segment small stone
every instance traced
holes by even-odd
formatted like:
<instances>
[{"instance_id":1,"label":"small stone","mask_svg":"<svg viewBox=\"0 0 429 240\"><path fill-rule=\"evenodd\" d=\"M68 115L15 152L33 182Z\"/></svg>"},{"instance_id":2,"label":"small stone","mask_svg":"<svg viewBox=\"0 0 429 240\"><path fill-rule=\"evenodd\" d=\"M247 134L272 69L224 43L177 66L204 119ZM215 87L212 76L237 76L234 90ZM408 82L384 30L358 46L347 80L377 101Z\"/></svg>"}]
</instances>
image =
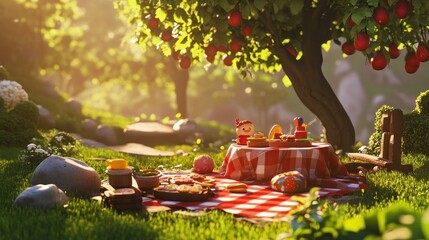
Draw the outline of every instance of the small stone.
<instances>
[{"instance_id":1,"label":"small stone","mask_svg":"<svg viewBox=\"0 0 429 240\"><path fill-rule=\"evenodd\" d=\"M70 109L73 113L80 114L82 113L82 104L77 100L73 99L69 99L67 103L66 104L69 110Z\"/></svg>"},{"instance_id":2,"label":"small stone","mask_svg":"<svg viewBox=\"0 0 429 240\"><path fill-rule=\"evenodd\" d=\"M66 205L68 201L67 197L63 191L53 184L37 184L37 185L30 187L26 189L17 197L15 201L15 205L21 207L47 208L60 207Z\"/></svg>"},{"instance_id":3,"label":"small stone","mask_svg":"<svg viewBox=\"0 0 429 240\"><path fill-rule=\"evenodd\" d=\"M83 132L87 135L95 135L98 125L98 124L95 120L88 118L87 118L82 121L82 128Z\"/></svg>"},{"instance_id":4,"label":"small stone","mask_svg":"<svg viewBox=\"0 0 429 240\"><path fill-rule=\"evenodd\" d=\"M104 125L100 125L97 127L96 134L96 140L110 146L118 144L117 143L117 137L115 132L113 128L109 126Z\"/></svg>"}]
</instances>

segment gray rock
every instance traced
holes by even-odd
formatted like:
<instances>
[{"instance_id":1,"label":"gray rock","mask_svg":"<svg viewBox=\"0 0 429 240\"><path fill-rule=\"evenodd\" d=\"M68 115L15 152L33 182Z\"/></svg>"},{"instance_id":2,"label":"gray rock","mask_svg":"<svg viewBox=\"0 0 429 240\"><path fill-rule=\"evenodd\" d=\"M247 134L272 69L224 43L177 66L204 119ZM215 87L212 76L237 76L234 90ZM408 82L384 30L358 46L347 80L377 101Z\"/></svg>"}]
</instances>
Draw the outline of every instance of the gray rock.
<instances>
[{"instance_id":1,"label":"gray rock","mask_svg":"<svg viewBox=\"0 0 429 240\"><path fill-rule=\"evenodd\" d=\"M186 134L194 133L197 131L198 127L197 123L195 121L188 119L180 119L180 120L176 122L173 126L173 130L175 131L179 131Z\"/></svg>"},{"instance_id":2,"label":"gray rock","mask_svg":"<svg viewBox=\"0 0 429 240\"><path fill-rule=\"evenodd\" d=\"M96 140L107 145L116 145L117 141L117 137L115 132L113 128L109 126L104 125L100 125L97 127L96 134Z\"/></svg>"},{"instance_id":3,"label":"gray rock","mask_svg":"<svg viewBox=\"0 0 429 240\"><path fill-rule=\"evenodd\" d=\"M69 110L70 109L73 113L80 114L82 113L82 104L77 100L73 99L69 99L66 104Z\"/></svg>"},{"instance_id":4,"label":"gray rock","mask_svg":"<svg viewBox=\"0 0 429 240\"><path fill-rule=\"evenodd\" d=\"M82 161L72 158L52 155L40 163L35 170L30 181L32 185L41 184L54 184L64 191L82 196L89 197L99 195L100 191L101 181L99 176L95 170Z\"/></svg>"},{"instance_id":5,"label":"gray rock","mask_svg":"<svg viewBox=\"0 0 429 240\"><path fill-rule=\"evenodd\" d=\"M15 205L21 207L47 208L61 207L67 204L68 200L64 192L60 189L54 184L46 184L48 185L41 184L36 185L26 189L17 197L15 201Z\"/></svg>"},{"instance_id":6,"label":"gray rock","mask_svg":"<svg viewBox=\"0 0 429 240\"><path fill-rule=\"evenodd\" d=\"M82 121L82 129L85 133L87 135L95 135L98 125L98 124L95 120L87 118Z\"/></svg>"},{"instance_id":7,"label":"gray rock","mask_svg":"<svg viewBox=\"0 0 429 240\"><path fill-rule=\"evenodd\" d=\"M49 129L54 128L55 124L55 121L52 115L49 110L44 107L40 105L38 105L39 115L39 124L40 128L45 129Z\"/></svg>"}]
</instances>

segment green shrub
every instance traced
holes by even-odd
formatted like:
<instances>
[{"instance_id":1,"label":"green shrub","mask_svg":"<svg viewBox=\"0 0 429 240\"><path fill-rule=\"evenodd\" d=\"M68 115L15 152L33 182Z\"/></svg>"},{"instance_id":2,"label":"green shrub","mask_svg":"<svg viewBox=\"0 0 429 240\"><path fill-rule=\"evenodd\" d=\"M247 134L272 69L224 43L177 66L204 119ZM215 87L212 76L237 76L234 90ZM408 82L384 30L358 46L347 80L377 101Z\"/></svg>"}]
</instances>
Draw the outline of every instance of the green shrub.
<instances>
[{"instance_id":1,"label":"green shrub","mask_svg":"<svg viewBox=\"0 0 429 240\"><path fill-rule=\"evenodd\" d=\"M414 112L404 115L404 128L402 148L403 153L407 154L411 153L418 154L422 154L429 155L429 115L419 114L416 112Z\"/></svg>"},{"instance_id":2,"label":"green shrub","mask_svg":"<svg viewBox=\"0 0 429 240\"><path fill-rule=\"evenodd\" d=\"M368 148L369 154L378 155L380 155L379 154L381 150L380 148L382 135L382 123L381 121L383 113L390 111L394 109L393 107L387 105L383 105L383 106L379 108L375 114L374 125L374 132L371 136L370 135Z\"/></svg>"},{"instance_id":3,"label":"green shrub","mask_svg":"<svg viewBox=\"0 0 429 240\"><path fill-rule=\"evenodd\" d=\"M429 90L420 93L416 100L416 106L414 110L414 111L418 113L418 114L429 115Z\"/></svg>"},{"instance_id":4,"label":"green shrub","mask_svg":"<svg viewBox=\"0 0 429 240\"><path fill-rule=\"evenodd\" d=\"M0 145L9 146L25 146L34 138L40 137L40 134L37 129L39 115L37 106L33 102L29 101L24 101L17 104L14 109L7 113L3 106L3 108L0 111L4 111L0 115Z\"/></svg>"},{"instance_id":5,"label":"green shrub","mask_svg":"<svg viewBox=\"0 0 429 240\"><path fill-rule=\"evenodd\" d=\"M10 79L10 76L6 68L1 65L0 66L0 80L6 80Z\"/></svg>"},{"instance_id":6,"label":"green shrub","mask_svg":"<svg viewBox=\"0 0 429 240\"><path fill-rule=\"evenodd\" d=\"M426 130L429 129L429 90L421 93L416 100L416 106L413 112L404 114L404 126L402 148L402 152L406 154L414 153L419 154L429 155L429 132ZM395 109L384 104L376 113L374 124L374 133L370 136L368 149L370 154L375 155L379 155L380 151L382 133L381 124L382 124L381 119L384 112Z\"/></svg>"}]
</instances>

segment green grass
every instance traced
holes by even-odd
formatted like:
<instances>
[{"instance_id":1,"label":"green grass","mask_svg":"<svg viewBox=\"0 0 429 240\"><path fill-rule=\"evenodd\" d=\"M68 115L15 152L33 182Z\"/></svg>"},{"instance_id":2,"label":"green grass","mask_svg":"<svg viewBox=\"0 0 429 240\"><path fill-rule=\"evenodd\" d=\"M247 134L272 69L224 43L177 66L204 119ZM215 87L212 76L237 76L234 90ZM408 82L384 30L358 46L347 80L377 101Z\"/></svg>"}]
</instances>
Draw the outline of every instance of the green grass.
<instances>
[{"instance_id":1,"label":"green grass","mask_svg":"<svg viewBox=\"0 0 429 240\"><path fill-rule=\"evenodd\" d=\"M288 222L281 222L259 225L237 220L232 215L217 211L210 211L200 216L187 216L168 212L154 213L120 213L107 209L99 202L70 196L68 207L59 209L41 210L14 207L13 202L20 192L29 187L32 173L37 165L18 160L19 155L22 149L2 147L0 151L0 239L276 239L279 234L285 232L292 232ZM404 156L403 163L413 163L415 171L408 175L396 172L378 171L367 175L369 187L364 191L356 194L362 196L362 202L351 204L341 204L338 209L347 218L360 214L365 215L376 209L382 209L396 202L405 202L409 204L417 211L423 213L429 206L429 160L423 155ZM101 161L91 160L91 158L123 158L129 160L130 165L140 168L152 168L162 165L167 168L171 168L177 165L181 165L181 169L191 169L194 156L201 154L208 154L214 158L217 167L221 166L226 150L203 150L193 151L193 146L182 146L164 147L170 150L182 149L190 155L185 156L163 157L150 158L127 155L104 149L92 149L80 146L74 157L86 162L97 171L102 179L107 178L105 171L105 163Z\"/></svg>"}]
</instances>

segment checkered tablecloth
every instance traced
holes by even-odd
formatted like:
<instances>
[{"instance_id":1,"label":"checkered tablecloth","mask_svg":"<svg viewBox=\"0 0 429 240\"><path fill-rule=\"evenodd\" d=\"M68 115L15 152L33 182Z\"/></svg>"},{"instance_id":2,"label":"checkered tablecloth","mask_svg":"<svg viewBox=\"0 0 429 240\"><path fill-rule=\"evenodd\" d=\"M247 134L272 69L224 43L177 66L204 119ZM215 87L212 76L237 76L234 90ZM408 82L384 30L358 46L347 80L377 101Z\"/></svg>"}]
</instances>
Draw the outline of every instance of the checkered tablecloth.
<instances>
[{"instance_id":1,"label":"checkered tablecloth","mask_svg":"<svg viewBox=\"0 0 429 240\"><path fill-rule=\"evenodd\" d=\"M188 202L170 201L155 199L153 195L148 194L143 197L143 206L147 208L155 206L166 206L172 208L181 208L193 211L208 209L218 209L240 216L250 218L271 218L283 216L287 214L294 208L300 204L297 201L293 200L291 195L284 194L276 191L273 191L267 183L247 182L248 188L247 193L230 193L226 190L222 190L222 186L229 184L238 182L238 181L221 177L214 177L218 187L215 191L215 196L203 202ZM325 178L323 183L327 185L327 187L320 188L319 193L321 197L340 195L348 194L359 190L365 187L365 183L356 178L340 179L342 178ZM300 196L307 196L309 192L296 194Z\"/></svg>"},{"instance_id":2,"label":"checkered tablecloth","mask_svg":"<svg viewBox=\"0 0 429 240\"><path fill-rule=\"evenodd\" d=\"M234 144L230 145L220 170L220 174L232 179L239 180L251 180L264 181L269 180L277 174L289 171L300 171L309 181L321 178L332 178L349 175L347 170L336 155L331 145L326 143L313 143L311 147L275 147L257 148Z\"/></svg>"}]
</instances>

